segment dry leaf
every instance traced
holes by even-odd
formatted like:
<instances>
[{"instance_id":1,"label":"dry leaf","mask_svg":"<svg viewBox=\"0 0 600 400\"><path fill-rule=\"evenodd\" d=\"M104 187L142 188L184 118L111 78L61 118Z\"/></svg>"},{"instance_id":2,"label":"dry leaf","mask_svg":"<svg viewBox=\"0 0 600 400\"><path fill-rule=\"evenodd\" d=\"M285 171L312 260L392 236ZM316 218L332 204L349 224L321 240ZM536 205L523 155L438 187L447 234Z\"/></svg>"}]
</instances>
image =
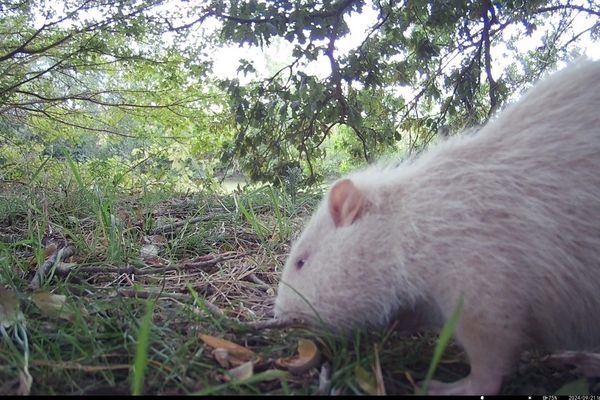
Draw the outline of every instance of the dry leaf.
<instances>
[{"instance_id":1,"label":"dry leaf","mask_svg":"<svg viewBox=\"0 0 600 400\"><path fill-rule=\"evenodd\" d=\"M155 234L155 235L146 236L144 239L147 243L151 243L160 246L164 246L166 245L168 241L164 236L159 234Z\"/></svg>"},{"instance_id":2,"label":"dry leaf","mask_svg":"<svg viewBox=\"0 0 600 400\"><path fill-rule=\"evenodd\" d=\"M44 259L46 260L51 257L55 254L57 250L57 246L56 243L50 243L45 247L44 252Z\"/></svg>"},{"instance_id":3,"label":"dry leaf","mask_svg":"<svg viewBox=\"0 0 600 400\"><path fill-rule=\"evenodd\" d=\"M244 380L249 378L253 376L254 366L252 361L249 361L242 364L235 368L229 370L228 373L230 375L225 375L224 378L225 381L229 381L233 379L238 380Z\"/></svg>"},{"instance_id":4,"label":"dry leaf","mask_svg":"<svg viewBox=\"0 0 600 400\"><path fill-rule=\"evenodd\" d=\"M7 328L11 326L16 322L22 319L23 315L19 309L19 302L16 293L12 289L8 289L0 285L0 326Z\"/></svg>"},{"instance_id":5,"label":"dry leaf","mask_svg":"<svg viewBox=\"0 0 600 400\"><path fill-rule=\"evenodd\" d=\"M215 359L221 367L226 368L236 367L243 364L249 360L247 356L237 356L231 353L226 349L218 348L214 349L212 354ZM263 358L256 354L256 357L252 357L251 360L255 365L259 365L264 362Z\"/></svg>"},{"instance_id":6,"label":"dry leaf","mask_svg":"<svg viewBox=\"0 0 600 400\"><path fill-rule=\"evenodd\" d=\"M55 255L57 251L57 247L56 243L49 243L43 250L42 254L44 261L46 261ZM38 264L38 259L34 256L33 256L29 258L29 265L31 268L35 268Z\"/></svg>"},{"instance_id":7,"label":"dry leaf","mask_svg":"<svg viewBox=\"0 0 600 400\"><path fill-rule=\"evenodd\" d=\"M31 299L44 315L49 316L57 316L60 318L71 321L73 320L73 314L66 308L66 296L62 295L52 294L48 292L38 291L31 294Z\"/></svg>"},{"instance_id":8,"label":"dry leaf","mask_svg":"<svg viewBox=\"0 0 600 400\"><path fill-rule=\"evenodd\" d=\"M247 361L252 359L256 357L256 355L253 351L249 349L224 339L215 337L210 335L201 334L199 336L202 341L209 346L215 349L225 349L230 355L242 360Z\"/></svg>"},{"instance_id":9,"label":"dry leaf","mask_svg":"<svg viewBox=\"0 0 600 400\"><path fill-rule=\"evenodd\" d=\"M276 365L287 369L294 374L300 374L311 369L312 368L318 366L320 359L320 352L313 341L305 339L300 339L299 342L296 356L285 358L281 358L275 361Z\"/></svg>"},{"instance_id":10,"label":"dry leaf","mask_svg":"<svg viewBox=\"0 0 600 400\"><path fill-rule=\"evenodd\" d=\"M79 265L77 263L69 262L69 263L60 261L62 262L56 262L56 270L60 272L61 273L66 273L75 267Z\"/></svg>"},{"instance_id":11,"label":"dry leaf","mask_svg":"<svg viewBox=\"0 0 600 400\"><path fill-rule=\"evenodd\" d=\"M231 365L229 352L225 349L221 348L216 348L218 349L214 349L212 354L215 359L219 364L221 367L225 368L229 368Z\"/></svg>"},{"instance_id":12,"label":"dry leaf","mask_svg":"<svg viewBox=\"0 0 600 400\"><path fill-rule=\"evenodd\" d=\"M153 244L147 244L143 245L140 251L140 258L144 260L154 258L158 256L159 252L159 247Z\"/></svg>"}]
</instances>

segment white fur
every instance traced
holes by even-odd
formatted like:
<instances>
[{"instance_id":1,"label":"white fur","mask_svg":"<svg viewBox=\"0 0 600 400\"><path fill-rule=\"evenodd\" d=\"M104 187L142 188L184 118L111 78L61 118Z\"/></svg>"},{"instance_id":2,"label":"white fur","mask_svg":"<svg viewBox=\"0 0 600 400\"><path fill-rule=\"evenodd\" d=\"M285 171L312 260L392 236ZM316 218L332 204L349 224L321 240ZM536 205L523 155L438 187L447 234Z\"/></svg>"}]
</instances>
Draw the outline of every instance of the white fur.
<instances>
[{"instance_id":1,"label":"white fur","mask_svg":"<svg viewBox=\"0 0 600 400\"><path fill-rule=\"evenodd\" d=\"M510 371L520 350L527 345L541 345L549 350L599 350L600 342L600 62L582 61L538 83L517 103L507 108L477 133L448 139L415 160L393 168L371 167L347 176L369 201L364 214L349 226L335 227L329 212L327 195L291 251L280 284L275 309L276 317L316 320L313 310L296 292L300 292L327 325L342 331L361 325L382 326L401 315L409 326L414 320L442 323L463 295L465 305L455 336L464 346L471 363L471 376L451 386L434 386L434 393L494 393L499 390L502 376ZM295 266L300 257L306 261L300 270Z\"/></svg>"}]
</instances>

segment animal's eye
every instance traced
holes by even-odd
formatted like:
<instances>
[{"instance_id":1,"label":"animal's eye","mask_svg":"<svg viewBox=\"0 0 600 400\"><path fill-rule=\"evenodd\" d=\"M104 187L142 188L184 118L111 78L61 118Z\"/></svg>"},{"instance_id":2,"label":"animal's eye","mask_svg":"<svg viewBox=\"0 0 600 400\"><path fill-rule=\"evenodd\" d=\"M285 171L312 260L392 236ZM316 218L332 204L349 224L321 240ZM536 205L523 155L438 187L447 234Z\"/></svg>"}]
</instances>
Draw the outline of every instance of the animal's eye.
<instances>
[{"instance_id":1,"label":"animal's eye","mask_svg":"<svg viewBox=\"0 0 600 400\"><path fill-rule=\"evenodd\" d=\"M305 264L305 260L303 259L298 259L298 261L296 263L296 267L297 269L301 269L304 265Z\"/></svg>"}]
</instances>

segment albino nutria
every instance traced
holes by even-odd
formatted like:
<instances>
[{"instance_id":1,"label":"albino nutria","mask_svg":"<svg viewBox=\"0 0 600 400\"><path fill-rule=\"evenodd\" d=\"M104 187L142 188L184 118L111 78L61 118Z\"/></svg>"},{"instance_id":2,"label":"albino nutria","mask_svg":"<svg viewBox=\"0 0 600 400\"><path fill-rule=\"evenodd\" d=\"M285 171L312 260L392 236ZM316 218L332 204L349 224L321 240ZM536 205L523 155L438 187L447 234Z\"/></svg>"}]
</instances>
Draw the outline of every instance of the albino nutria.
<instances>
[{"instance_id":1,"label":"albino nutria","mask_svg":"<svg viewBox=\"0 0 600 400\"><path fill-rule=\"evenodd\" d=\"M400 325L413 325L415 321L442 325L462 297L465 304L454 335L465 350L472 368L469 377L452 384L433 382L430 393L457 394L494 394L500 390L503 377L512 370L524 346L540 346L548 350L598 350L600 346L600 62L581 61L536 84L521 100L506 108L475 134L450 137L413 160L396 167L372 166L335 182L292 249L281 278L274 311L277 318L300 318L318 325L321 321L340 333L361 325L382 326L401 316Z\"/></svg>"}]
</instances>

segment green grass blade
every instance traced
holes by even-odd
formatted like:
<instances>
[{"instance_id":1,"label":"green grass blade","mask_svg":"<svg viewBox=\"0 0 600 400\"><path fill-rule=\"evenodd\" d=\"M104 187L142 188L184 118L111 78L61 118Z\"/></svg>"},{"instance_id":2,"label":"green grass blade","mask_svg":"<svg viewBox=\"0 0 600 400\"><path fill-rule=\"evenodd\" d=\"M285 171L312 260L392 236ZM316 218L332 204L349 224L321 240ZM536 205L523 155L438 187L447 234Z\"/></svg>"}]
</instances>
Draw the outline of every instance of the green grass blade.
<instances>
[{"instance_id":1,"label":"green grass blade","mask_svg":"<svg viewBox=\"0 0 600 400\"><path fill-rule=\"evenodd\" d=\"M244 206L244 201L240 198L238 205L239 209L242 213L246 219L251 225L254 231L262 242L266 241L265 229L260 222L257 217L252 208L252 204L248 200L248 207Z\"/></svg>"},{"instance_id":2,"label":"green grass blade","mask_svg":"<svg viewBox=\"0 0 600 400\"><path fill-rule=\"evenodd\" d=\"M154 307L154 301L149 299L146 303L146 311L143 317L139 330L136 346L136 352L133 371L132 394L135 395L141 395L147 361L150 338L150 333Z\"/></svg>"},{"instance_id":3,"label":"green grass blade","mask_svg":"<svg viewBox=\"0 0 600 400\"><path fill-rule=\"evenodd\" d=\"M274 211L277 224L279 231L279 238L283 241L287 241L290 235L290 229L284 216L282 212L282 208L286 205L280 203L275 189L271 187L269 193L271 199L273 211Z\"/></svg>"},{"instance_id":4,"label":"green grass blade","mask_svg":"<svg viewBox=\"0 0 600 400\"><path fill-rule=\"evenodd\" d=\"M31 185L35 179L36 179L39 174L44 168L48 162L51 158L49 155L34 172L29 180L28 186L29 185Z\"/></svg>"},{"instance_id":5,"label":"green grass blade","mask_svg":"<svg viewBox=\"0 0 600 400\"><path fill-rule=\"evenodd\" d=\"M449 319L448 319L441 332L427 373L421 389L417 391L417 394L427 394L428 386L440 361L444 351L455 329L462 312L464 300L462 294L459 299L458 303Z\"/></svg>"},{"instance_id":6,"label":"green grass blade","mask_svg":"<svg viewBox=\"0 0 600 400\"><path fill-rule=\"evenodd\" d=\"M68 165L74 176L81 190L85 190L83 183L79 170L77 166L68 151L64 150L64 154L67 160Z\"/></svg>"}]
</instances>

